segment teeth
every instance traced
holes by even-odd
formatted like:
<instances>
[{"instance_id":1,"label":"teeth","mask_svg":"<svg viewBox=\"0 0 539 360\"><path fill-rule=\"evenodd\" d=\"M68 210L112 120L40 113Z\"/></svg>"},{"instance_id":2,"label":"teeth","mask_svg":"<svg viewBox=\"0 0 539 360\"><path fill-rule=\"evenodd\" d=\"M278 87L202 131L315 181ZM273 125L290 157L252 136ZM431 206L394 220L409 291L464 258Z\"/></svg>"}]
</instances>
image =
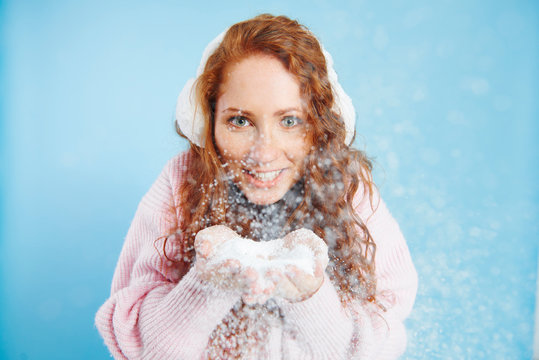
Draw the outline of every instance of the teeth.
<instances>
[{"instance_id":1,"label":"teeth","mask_svg":"<svg viewBox=\"0 0 539 360\"><path fill-rule=\"evenodd\" d=\"M270 181L274 179L280 174L281 170L277 170L275 171L266 172L262 172L250 171L249 173L258 179L262 181Z\"/></svg>"}]
</instances>

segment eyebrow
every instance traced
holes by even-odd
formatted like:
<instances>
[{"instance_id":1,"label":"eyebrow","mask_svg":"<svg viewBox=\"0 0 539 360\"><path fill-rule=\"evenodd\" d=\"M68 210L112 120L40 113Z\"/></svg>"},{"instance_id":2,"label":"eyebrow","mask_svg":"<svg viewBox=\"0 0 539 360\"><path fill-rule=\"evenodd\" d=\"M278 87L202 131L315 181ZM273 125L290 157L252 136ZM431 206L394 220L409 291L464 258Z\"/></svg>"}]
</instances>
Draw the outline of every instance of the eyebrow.
<instances>
[{"instance_id":1,"label":"eyebrow","mask_svg":"<svg viewBox=\"0 0 539 360\"><path fill-rule=\"evenodd\" d=\"M228 112L232 112L237 113L244 114L248 116L253 116L253 114L249 111L236 108L232 107L228 107L230 108L225 109L222 111L223 113ZM289 112L297 111L295 112L302 112L299 108L295 107L289 107L291 108L287 108L280 110L276 111L273 116L279 116Z\"/></svg>"}]
</instances>

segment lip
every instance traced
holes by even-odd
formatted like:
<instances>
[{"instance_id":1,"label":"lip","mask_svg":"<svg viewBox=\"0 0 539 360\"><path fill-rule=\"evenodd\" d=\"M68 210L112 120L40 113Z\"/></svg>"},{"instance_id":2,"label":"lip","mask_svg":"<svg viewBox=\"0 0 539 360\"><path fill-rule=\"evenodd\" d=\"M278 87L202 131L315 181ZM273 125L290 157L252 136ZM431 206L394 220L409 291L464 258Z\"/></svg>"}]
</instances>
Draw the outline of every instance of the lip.
<instances>
[{"instance_id":1,"label":"lip","mask_svg":"<svg viewBox=\"0 0 539 360\"><path fill-rule=\"evenodd\" d=\"M249 183L254 186L258 188L270 188L276 185L282 178L287 170L285 167L281 169L270 170L260 171L243 169L243 173ZM280 173L273 179L269 181L263 181L251 174L251 172L266 173L276 171L280 171Z\"/></svg>"}]
</instances>

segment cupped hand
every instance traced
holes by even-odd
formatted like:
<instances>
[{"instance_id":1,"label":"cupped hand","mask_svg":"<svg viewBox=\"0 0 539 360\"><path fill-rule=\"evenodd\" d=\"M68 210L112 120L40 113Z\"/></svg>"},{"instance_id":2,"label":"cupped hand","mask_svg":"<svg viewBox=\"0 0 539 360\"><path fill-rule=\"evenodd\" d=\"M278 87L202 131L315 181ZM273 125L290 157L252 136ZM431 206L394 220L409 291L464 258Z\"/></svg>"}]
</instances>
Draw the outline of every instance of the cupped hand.
<instances>
[{"instance_id":1,"label":"cupped hand","mask_svg":"<svg viewBox=\"0 0 539 360\"><path fill-rule=\"evenodd\" d=\"M263 255L263 248L250 239L243 239L234 231L224 225L215 225L202 230L198 233L195 239L195 246L196 258L195 267L203 280L223 289L241 291L243 300L248 304L265 303L273 294L276 283L252 266L252 259L246 258L258 252Z\"/></svg>"},{"instance_id":2,"label":"cupped hand","mask_svg":"<svg viewBox=\"0 0 539 360\"><path fill-rule=\"evenodd\" d=\"M296 302L306 300L316 293L323 283L325 270L329 261L328 256L328 248L324 241L313 232L307 229L300 229L286 235L283 239L283 247L293 250L299 247L305 246L312 252L313 260L313 267L308 269L293 263L286 265L285 269L276 288L276 295L292 302Z\"/></svg>"},{"instance_id":3,"label":"cupped hand","mask_svg":"<svg viewBox=\"0 0 539 360\"><path fill-rule=\"evenodd\" d=\"M277 283L274 276L268 274L270 270L265 274L261 274L252 267L248 267L240 276L243 280L245 290L242 296L242 299L245 303L250 305L255 304L264 304L269 299L273 297Z\"/></svg>"},{"instance_id":4,"label":"cupped hand","mask_svg":"<svg viewBox=\"0 0 539 360\"><path fill-rule=\"evenodd\" d=\"M262 304L272 297L282 298L292 302L302 301L310 297L321 287L328 262L327 246L324 241L311 231L306 229L297 230L288 234L282 239L277 239L262 243L243 238L226 226L218 225L204 229L197 234L195 241L196 260L195 267L203 279L221 288L239 290L245 303L250 304Z\"/></svg>"},{"instance_id":5,"label":"cupped hand","mask_svg":"<svg viewBox=\"0 0 539 360\"><path fill-rule=\"evenodd\" d=\"M194 244L197 258L209 259L216 255L217 249L220 245L234 238L239 237L239 235L227 226L221 225L216 225L204 229L198 232L196 236Z\"/></svg>"}]
</instances>

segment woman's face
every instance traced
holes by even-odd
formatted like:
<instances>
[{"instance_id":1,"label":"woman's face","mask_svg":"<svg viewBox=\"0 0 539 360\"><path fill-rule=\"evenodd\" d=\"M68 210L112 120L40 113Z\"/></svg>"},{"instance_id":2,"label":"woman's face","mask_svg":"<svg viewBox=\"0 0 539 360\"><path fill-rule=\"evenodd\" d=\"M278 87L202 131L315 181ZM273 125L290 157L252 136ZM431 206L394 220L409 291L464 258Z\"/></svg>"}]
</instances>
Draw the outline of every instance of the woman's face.
<instances>
[{"instance_id":1,"label":"woman's face","mask_svg":"<svg viewBox=\"0 0 539 360\"><path fill-rule=\"evenodd\" d=\"M216 145L227 167L232 173L236 183L250 202L257 204L271 204L281 199L285 194L303 174L304 162L311 145L304 103L301 98L299 85L294 75L288 72L280 61L270 56L257 54L248 57L226 68L216 105L214 133Z\"/></svg>"}]
</instances>

